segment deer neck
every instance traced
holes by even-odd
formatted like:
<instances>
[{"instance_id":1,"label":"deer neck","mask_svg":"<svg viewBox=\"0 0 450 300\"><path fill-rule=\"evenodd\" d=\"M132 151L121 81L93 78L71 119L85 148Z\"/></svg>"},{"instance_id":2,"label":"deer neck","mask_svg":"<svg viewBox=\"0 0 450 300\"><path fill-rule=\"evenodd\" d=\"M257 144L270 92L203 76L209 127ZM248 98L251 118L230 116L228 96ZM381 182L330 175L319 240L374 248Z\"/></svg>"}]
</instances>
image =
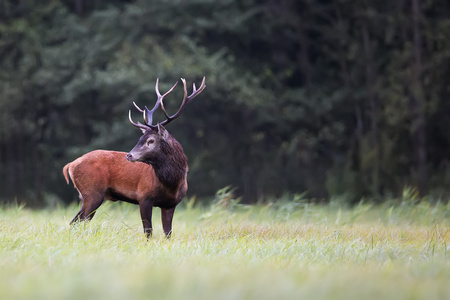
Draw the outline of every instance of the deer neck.
<instances>
[{"instance_id":1,"label":"deer neck","mask_svg":"<svg viewBox=\"0 0 450 300\"><path fill-rule=\"evenodd\" d=\"M153 167L155 174L161 183L167 188L171 190L177 189L182 181L186 178L187 170L187 159L179 143L175 141L174 145L168 146L163 148L162 154L154 158L149 162Z\"/></svg>"}]
</instances>

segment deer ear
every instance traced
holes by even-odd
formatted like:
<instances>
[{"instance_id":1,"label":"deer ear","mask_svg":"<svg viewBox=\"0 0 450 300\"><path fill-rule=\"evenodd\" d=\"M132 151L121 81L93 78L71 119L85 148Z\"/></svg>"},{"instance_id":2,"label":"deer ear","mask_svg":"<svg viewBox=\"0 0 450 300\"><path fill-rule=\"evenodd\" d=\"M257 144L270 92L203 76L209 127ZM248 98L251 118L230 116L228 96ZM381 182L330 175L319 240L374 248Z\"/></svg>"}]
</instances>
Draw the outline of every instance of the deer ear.
<instances>
[{"instance_id":1,"label":"deer ear","mask_svg":"<svg viewBox=\"0 0 450 300\"><path fill-rule=\"evenodd\" d=\"M166 140L168 138L169 134L167 130L161 125L158 122L157 126L158 128L158 132L161 137Z\"/></svg>"}]
</instances>

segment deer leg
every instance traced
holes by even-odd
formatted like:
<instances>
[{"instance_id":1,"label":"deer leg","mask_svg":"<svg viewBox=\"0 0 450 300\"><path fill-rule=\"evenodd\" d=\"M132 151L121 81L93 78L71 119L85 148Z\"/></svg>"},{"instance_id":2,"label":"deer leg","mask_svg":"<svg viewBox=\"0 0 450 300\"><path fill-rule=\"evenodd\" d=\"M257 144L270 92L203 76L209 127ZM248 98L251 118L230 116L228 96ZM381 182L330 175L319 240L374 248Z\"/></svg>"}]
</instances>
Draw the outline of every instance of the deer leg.
<instances>
[{"instance_id":1,"label":"deer leg","mask_svg":"<svg viewBox=\"0 0 450 300\"><path fill-rule=\"evenodd\" d=\"M103 195L99 193L95 195L92 194L82 197L82 203L80 211L79 211L75 217L70 223L70 225L71 225L76 222L83 221L87 220L87 221L91 220L94 216L96 211L100 206L103 202Z\"/></svg>"},{"instance_id":2,"label":"deer leg","mask_svg":"<svg viewBox=\"0 0 450 300\"><path fill-rule=\"evenodd\" d=\"M147 238L150 238L152 235L152 223L151 218L152 220L152 215L153 203L150 201L144 201L139 205L140 207L140 211L141 217L143 224L144 232Z\"/></svg>"},{"instance_id":3,"label":"deer leg","mask_svg":"<svg viewBox=\"0 0 450 300\"><path fill-rule=\"evenodd\" d=\"M72 221L70 222L70 226L71 225L79 221L81 221L82 216L83 212L83 209L81 209L76 215Z\"/></svg>"},{"instance_id":4,"label":"deer leg","mask_svg":"<svg viewBox=\"0 0 450 300\"><path fill-rule=\"evenodd\" d=\"M167 238L169 239L171 237L172 229L172 222L175 209L175 207L169 209L163 208L161 208L161 216L163 229Z\"/></svg>"}]
</instances>

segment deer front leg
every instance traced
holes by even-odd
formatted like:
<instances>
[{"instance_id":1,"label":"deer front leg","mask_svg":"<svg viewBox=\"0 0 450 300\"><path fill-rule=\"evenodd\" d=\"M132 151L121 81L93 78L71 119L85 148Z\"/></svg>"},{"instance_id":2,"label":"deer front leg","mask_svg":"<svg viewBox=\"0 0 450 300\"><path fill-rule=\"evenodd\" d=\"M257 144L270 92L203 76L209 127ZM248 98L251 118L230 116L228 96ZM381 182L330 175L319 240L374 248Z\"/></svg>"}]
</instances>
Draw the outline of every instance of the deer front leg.
<instances>
[{"instance_id":1,"label":"deer front leg","mask_svg":"<svg viewBox=\"0 0 450 300\"><path fill-rule=\"evenodd\" d=\"M143 224L144 232L147 238L150 238L152 235L152 220L151 222L152 217L152 213L153 203L150 201L143 201L140 205L140 211L141 217Z\"/></svg>"},{"instance_id":2,"label":"deer front leg","mask_svg":"<svg viewBox=\"0 0 450 300\"><path fill-rule=\"evenodd\" d=\"M175 209L175 207L169 209L161 208L161 216L163 229L167 238L169 239L171 237L172 229L172 222Z\"/></svg>"}]
</instances>

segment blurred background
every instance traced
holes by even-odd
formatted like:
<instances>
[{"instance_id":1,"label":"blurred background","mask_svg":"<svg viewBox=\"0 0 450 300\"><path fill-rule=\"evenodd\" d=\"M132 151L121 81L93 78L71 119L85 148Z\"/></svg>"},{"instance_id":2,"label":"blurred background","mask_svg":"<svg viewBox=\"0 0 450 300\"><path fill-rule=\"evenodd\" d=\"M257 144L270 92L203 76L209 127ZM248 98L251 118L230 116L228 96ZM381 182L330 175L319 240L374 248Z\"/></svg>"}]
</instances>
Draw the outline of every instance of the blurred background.
<instances>
[{"instance_id":1,"label":"blurred background","mask_svg":"<svg viewBox=\"0 0 450 300\"><path fill-rule=\"evenodd\" d=\"M0 0L0 202L23 202L32 206L74 202L78 196L72 186L66 186L61 167L84 153L96 149L130 151L140 136L140 131L129 124L127 111L132 109L134 121L142 120L132 104L152 106L156 99L154 89L156 79L160 78L160 91L168 90L182 76L190 85L206 76L207 89L189 105L181 117L166 127L184 147L190 163L189 197L208 198L225 186L232 186L246 204L305 192L312 201L325 202L332 197L340 197L349 203L359 202L362 197L382 202L385 197L401 194L405 189L440 200L447 198L450 181L450 133L448 129L450 122L450 2L446 0L372 0L360 1L338 0L180 0L128 1L110 0ZM168 110L175 112L182 98L182 88L178 88L166 101Z\"/></svg>"}]
</instances>

